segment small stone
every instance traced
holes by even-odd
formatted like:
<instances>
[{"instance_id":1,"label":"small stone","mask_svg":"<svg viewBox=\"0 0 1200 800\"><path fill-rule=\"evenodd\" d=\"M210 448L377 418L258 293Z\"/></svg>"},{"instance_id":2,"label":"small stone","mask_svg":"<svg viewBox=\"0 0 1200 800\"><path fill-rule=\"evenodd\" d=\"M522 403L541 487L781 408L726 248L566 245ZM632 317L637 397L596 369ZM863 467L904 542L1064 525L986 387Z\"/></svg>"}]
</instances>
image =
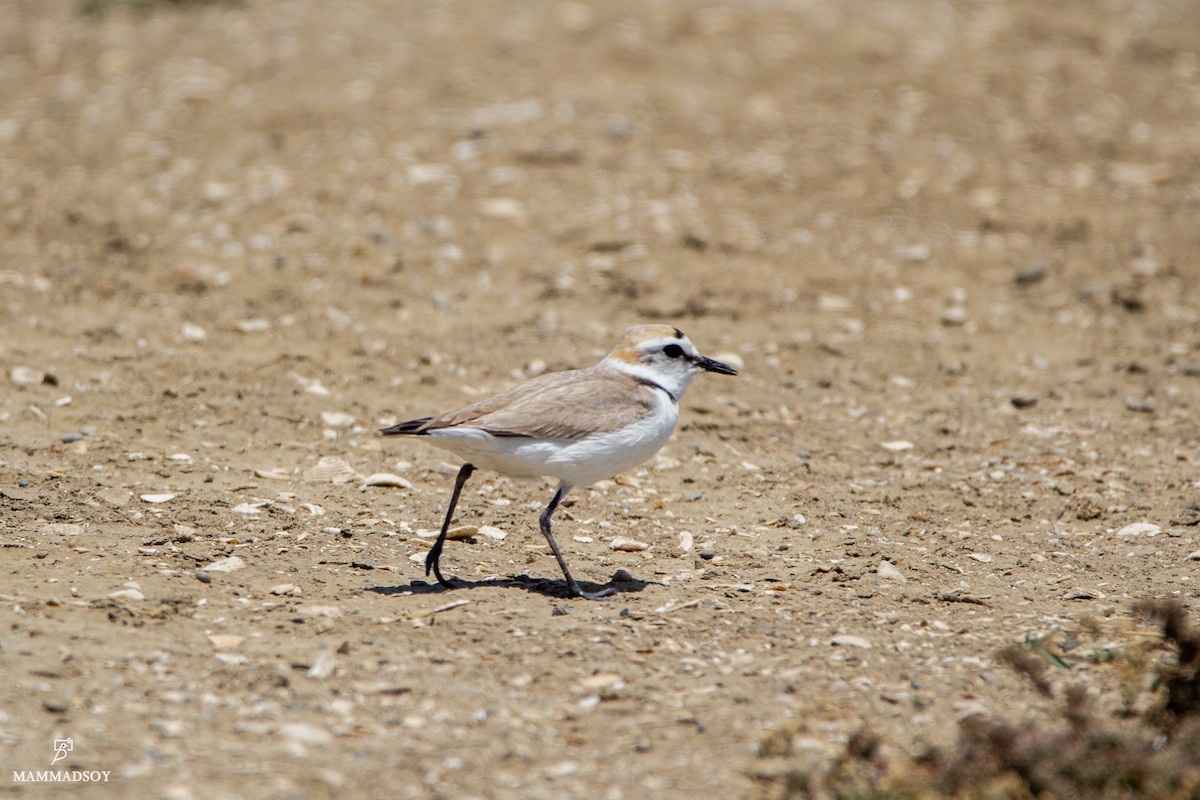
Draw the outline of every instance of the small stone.
<instances>
[{"instance_id":1,"label":"small stone","mask_svg":"<svg viewBox=\"0 0 1200 800\"><path fill-rule=\"evenodd\" d=\"M213 577L209 572L203 570L199 570L194 573L195 578L203 583L208 584L212 583Z\"/></svg>"},{"instance_id":2,"label":"small stone","mask_svg":"<svg viewBox=\"0 0 1200 800\"><path fill-rule=\"evenodd\" d=\"M23 384L41 384L45 378L45 373L31 368L22 366L13 368L10 372L10 378L14 383Z\"/></svg>"},{"instance_id":3,"label":"small stone","mask_svg":"<svg viewBox=\"0 0 1200 800\"><path fill-rule=\"evenodd\" d=\"M218 560L206 566L205 569L208 573L231 573L245 568L246 564L242 558L238 556L229 556L229 557Z\"/></svg>"},{"instance_id":4,"label":"small stone","mask_svg":"<svg viewBox=\"0 0 1200 800\"><path fill-rule=\"evenodd\" d=\"M703 492L699 491L695 491L690 493L686 495L686 499L691 502L698 501L704 496Z\"/></svg>"},{"instance_id":5,"label":"small stone","mask_svg":"<svg viewBox=\"0 0 1200 800\"><path fill-rule=\"evenodd\" d=\"M551 612L552 616L565 616L570 613L568 607L562 604L557 604L552 607Z\"/></svg>"},{"instance_id":6,"label":"small stone","mask_svg":"<svg viewBox=\"0 0 1200 800\"><path fill-rule=\"evenodd\" d=\"M505 539L507 535L506 531L496 527L484 525L478 528L478 533L488 538L499 541Z\"/></svg>"},{"instance_id":7,"label":"small stone","mask_svg":"<svg viewBox=\"0 0 1200 800\"><path fill-rule=\"evenodd\" d=\"M1128 525L1117 531L1117 535L1124 537L1143 536L1152 537L1157 535L1162 532L1162 528L1156 524L1145 522L1140 522Z\"/></svg>"},{"instance_id":8,"label":"small stone","mask_svg":"<svg viewBox=\"0 0 1200 800\"><path fill-rule=\"evenodd\" d=\"M694 550L694 537L692 533L686 531L679 533L678 545L679 549L684 552L690 552Z\"/></svg>"},{"instance_id":9,"label":"small stone","mask_svg":"<svg viewBox=\"0 0 1200 800\"><path fill-rule=\"evenodd\" d=\"M1028 265L1016 271L1014 275L1014 281L1019 285L1030 285L1039 282L1045 278L1047 274L1047 265L1043 262L1033 262Z\"/></svg>"},{"instance_id":10,"label":"small stone","mask_svg":"<svg viewBox=\"0 0 1200 800\"><path fill-rule=\"evenodd\" d=\"M698 553L699 557L704 560L712 560L716 554L714 550L710 548L705 548Z\"/></svg>"},{"instance_id":11,"label":"small stone","mask_svg":"<svg viewBox=\"0 0 1200 800\"><path fill-rule=\"evenodd\" d=\"M63 443L71 443L82 440L85 437L80 433L71 433L64 436L60 438Z\"/></svg>"},{"instance_id":12,"label":"small stone","mask_svg":"<svg viewBox=\"0 0 1200 800\"><path fill-rule=\"evenodd\" d=\"M610 549L617 551L630 552L637 552L646 550L650 547L647 543L641 542L630 538L617 536L609 544Z\"/></svg>"},{"instance_id":13,"label":"small stone","mask_svg":"<svg viewBox=\"0 0 1200 800\"><path fill-rule=\"evenodd\" d=\"M157 493L153 494L145 494L140 496L140 499L147 503L156 504L166 503L176 498L179 495L176 493Z\"/></svg>"},{"instance_id":14,"label":"small stone","mask_svg":"<svg viewBox=\"0 0 1200 800\"><path fill-rule=\"evenodd\" d=\"M941 322L947 326L962 326L967 320L967 312L965 307L960 305L951 305L944 309L941 316Z\"/></svg>"},{"instance_id":15,"label":"small stone","mask_svg":"<svg viewBox=\"0 0 1200 800\"><path fill-rule=\"evenodd\" d=\"M618 692L625 687L625 682L619 674L607 672L602 672L588 677L580 682L581 688L588 692L593 692L600 695L602 699L610 699L616 696Z\"/></svg>"},{"instance_id":16,"label":"small stone","mask_svg":"<svg viewBox=\"0 0 1200 800\"><path fill-rule=\"evenodd\" d=\"M904 582L908 580L895 565L888 561L882 560L876 570L876 573L881 579L895 581Z\"/></svg>"},{"instance_id":17,"label":"small stone","mask_svg":"<svg viewBox=\"0 0 1200 800\"><path fill-rule=\"evenodd\" d=\"M637 581L632 574L623 568L615 571L611 579L611 582L616 583L632 583Z\"/></svg>"},{"instance_id":18,"label":"small stone","mask_svg":"<svg viewBox=\"0 0 1200 800\"><path fill-rule=\"evenodd\" d=\"M1131 396L1126 396L1123 403L1128 410L1139 413L1155 413L1155 407L1153 403L1148 400L1138 398Z\"/></svg>"},{"instance_id":19,"label":"small stone","mask_svg":"<svg viewBox=\"0 0 1200 800\"><path fill-rule=\"evenodd\" d=\"M1010 397L1010 402L1016 409L1023 409L1032 407L1036 405L1039 399L1036 396L1028 394L1015 394Z\"/></svg>"},{"instance_id":20,"label":"small stone","mask_svg":"<svg viewBox=\"0 0 1200 800\"><path fill-rule=\"evenodd\" d=\"M872 646L869 641L864 638L852 635L843 635L834 636L830 641L831 646L853 647L865 649L870 649Z\"/></svg>"},{"instance_id":21,"label":"small stone","mask_svg":"<svg viewBox=\"0 0 1200 800\"><path fill-rule=\"evenodd\" d=\"M46 523L41 529L42 535L52 537L69 537L81 535L84 531L83 525L76 523Z\"/></svg>"},{"instance_id":22,"label":"small stone","mask_svg":"<svg viewBox=\"0 0 1200 800\"><path fill-rule=\"evenodd\" d=\"M990 555L982 553L971 553L967 556L981 563L990 563L994 558Z\"/></svg>"},{"instance_id":23,"label":"small stone","mask_svg":"<svg viewBox=\"0 0 1200 800\"><path fill-rule=\"evenodd\" d=\"M289 723L279 727L276 734L285 741L294 745L301 745L324 746L332 744L334 738L332 734L323 729L307 723Z\"/></svg>"},{"instance_id":24,"label":"small stone","mask_svg":"<svg viewBox=\"0 0 1200 800\"><path fill-rule=\"evenodd\" d=\"M114 507L119 508L126 506L134 496L131 491L121 489L111 488L98 491L96 497L103 502Z\"/></svg>"},{"instance_id":25,"label":"small stone","mask_svg":"<svg viewBox=\"0 0 1200 800\"><path fill-rule=\"evenodd\" d=\"M187 343L200 344L207 341L207 334L204 328L188 322L183 322L181 329L181 340Z\"/></svg>"},{"instance_id":26,"label":"small stone","mask_svg":"<svg viewBox=\"0 0 1200 800\"><path fill-rule=\"evenodd\" d=\"M302 593L299 587L291 583L284 583L275 586L270 589L270 593L274 595L290 595L297 596Z\"/></svg>"},{"instance_id":27,"label":"small stone","mask_svg":"<svg viewBox=\"0 0 1200 800\"><path fill-rule=\"evenodd\" d=\"M320 416L323 423L329 427L334 428L346 428L351 426L356 422L355 417L347 413L341 412L322 412Z\"/></svg>"},{"instance_id":28,"label":"small stone","mask_svg":"<svg viewBox=\"0 0 1200 800\"><path fill-rule=\"evenodd\" d=\"M330 677L334 674L336 667L336 659L333 652L327 650L321 652L314 661L306 673L307 677L317 680L323 680Z\"/></svg>"},{"instance_id":29,"label":"small stone","mask_svg":"<svg viewBox=\"0 0 1200 800\"><path fill-rule=\"evenodd\" d=\"M246 636L231 634L212 634L206 638L218 649L235 649L245 642Z\"/></svg>"},{"instance_id":30,"label":"small stone","mask_svg":"<svg viewBox=\"0 0 1200 800\"><path fill-rule=\"evenodd\" d=\"M1200 549L1189 554L1187 557L1188 560L1196 561L1200 561Z\"/></svg>"},{"instance_id":31,"label":"small stone","mask_svg":"<svg viewBox=\"0 0 1200 800\"><path fill-rule=\"evenodd\" d=\"M146 599L144 594L137 589L131 588L126 588L110 593L107 598L119 600L132 601L141 601Z\"/></svg>"},{"instance_id":32,"label":"small stone","mask_svg":"<svg viewBox=\"0 0 1200 800\"><path fill-rule=\"evenodd\" d=\"M335 606L315 605L309 606L302 606L297 609L301 614L313 617L320 617L330 619L340 619L343 615L341 609Z\"/></svg>"}]
</instances>

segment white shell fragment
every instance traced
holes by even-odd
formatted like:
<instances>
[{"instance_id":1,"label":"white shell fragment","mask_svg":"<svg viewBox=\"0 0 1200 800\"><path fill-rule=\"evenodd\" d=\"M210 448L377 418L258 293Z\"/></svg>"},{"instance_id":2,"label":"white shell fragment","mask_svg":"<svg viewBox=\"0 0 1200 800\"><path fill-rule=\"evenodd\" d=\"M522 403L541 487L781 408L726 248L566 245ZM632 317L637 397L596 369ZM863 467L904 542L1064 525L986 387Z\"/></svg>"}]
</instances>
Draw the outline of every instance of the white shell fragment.
<instances>
[{"instance_id":1,"label":"white shell fragment","mask_svg":"<svg viewBox=\"0 0 1200 800\"><path fill-rule=\"evenodd\" d=\"M43 372L27 367L16 367L11 370L10 375L11 380L15 383L22 384L39 384L43 382L45 376Z\"/></svg>"},{"instance_id":2,"label":"white shell fragment","mask_svg":"<svg viewBox=\"0 0 1200 800\"><path fill-rule=\"evenodd\" d=\"M609 544L610 549L618 551L631 552L646 551L649 547L648 543L641 542L630 538L617 536Z\"/></svg>"},{"instance_id":3,"label":"white shell fragment","mask_svg":"<svg viewBox=\"0 0 1200 800\"><path fill-rule=\"evenodd\" d=\"M252 474L257 478L275 480L289 480L291 476L284 470L279 468L269 469L259 469L257 468L252 470Z\"/></svg>"},{"instance_id":4,"label":"white shell fragment","mask_svg":"<svg viewBox=\"0 0 1200 800\"><path fill-rule=\"evenodd\" d=\"M248 514L257 514L264 507L271 505L271 502L260 502L256 503L242 503L230 509L235 513Z\"/></svg>"},{"instance_id":5,"label":"white shell fragment","mask_svg":"<svg viewBox=\"0 0 1200 800\"><path fill-rule=\"evenodd\" d=\"M484 525L479 527L478 532L482 535L497 541L505 539L507 532L496 527Z\"/></svg>"},{"instance_id":6,"label":"white shell fragment","mask_svg":"<svg viewBox=\"0 0 1200 800\"><path fill-rule=\"evenodd\" d=\"M883 448L892 452L900 452L913 449L914 445L912 442L902 440L897 440L880 443Z\"/></svg>"},{"instance_id":7,"label":"white shell fragment","mask_svg":"<svg viewBox=\"0 0 1200 800\"><path fill-rule=\"evenodd\" d=\"M321 458L318 463L306 470L303 475L305 481L319 483L332 483L337 484L354 482L360 480L361 476L342 458L329 456Z\"/></svg>"},{"instance_id":8,"label":"white shell fragment","mask_svg":"<svg viewBox=\"0 0 1200 800\"><path fill-rule=\"evenodd\" d=\"M366 478L363 482L363 488L375 486L386 487L394 487L408 489L413 489L412 483L406 479L398 475L391 473L374 473Z\"/></svg>"},{"instance_id":9,"label":"white shell fragment","mask_svg":"<svg viewBox=\"0 0 1200 800\"><path fill-rule=\"evenodd\" d=\"M333 411L335 412L322 412L320 416L324 424L332 428L346 428L352 426L356 421L355 417L347 413Z\"/></svg>"},{"instance_id":10,"label":"white shell fragment","mask_svg":"<svg viewBox=\"0 0 1200 800\"><path fill-rule=\"evenodd\" d=\"M140 496L140 499L148 503L156 504L165 503L176 498L179 495L176 493L157 493L153 494L145 494Z\"/></svg>"}]
</instances>

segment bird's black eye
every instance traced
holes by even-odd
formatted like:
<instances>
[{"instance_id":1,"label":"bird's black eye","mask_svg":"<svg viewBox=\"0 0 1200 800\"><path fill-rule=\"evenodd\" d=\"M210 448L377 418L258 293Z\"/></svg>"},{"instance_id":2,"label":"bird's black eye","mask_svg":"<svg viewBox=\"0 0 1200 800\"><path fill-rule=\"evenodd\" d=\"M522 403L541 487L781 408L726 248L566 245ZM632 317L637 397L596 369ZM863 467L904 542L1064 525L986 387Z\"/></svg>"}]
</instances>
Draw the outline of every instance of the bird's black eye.
<instances>
[{"instance_id":1,"label":"bird's black eye","mask_svg":"<svg viewBox=\"0 0 1200 800\"><path fill-rule=\"evenodd\" d=\"M684 350L678 344L669 344L663 348L663 353L670 358L678 358L684 356Z\"/></svg>"}]
</instances>

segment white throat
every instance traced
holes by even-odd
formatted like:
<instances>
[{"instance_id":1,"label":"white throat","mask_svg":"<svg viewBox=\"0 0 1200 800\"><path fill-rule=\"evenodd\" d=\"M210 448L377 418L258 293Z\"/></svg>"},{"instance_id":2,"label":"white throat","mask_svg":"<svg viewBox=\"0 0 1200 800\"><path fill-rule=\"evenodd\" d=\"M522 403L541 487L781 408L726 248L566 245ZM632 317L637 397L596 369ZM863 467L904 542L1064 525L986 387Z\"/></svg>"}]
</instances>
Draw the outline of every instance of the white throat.
<instances>
[{"instance_id":1,"label":"white throat","mask_svg":"<svg viewBox=\"0 0 1200 800\"><path fill-rule=\"evenodd\" d=\"M600 363L641 381L654 385L668 393L676 403L680 401L684 392L690 384L695 373L693 369L681 364L684 368L677 370L665 371L649 365L633 364L623 360L607 357Z\"/></svg>"}]
</instances>

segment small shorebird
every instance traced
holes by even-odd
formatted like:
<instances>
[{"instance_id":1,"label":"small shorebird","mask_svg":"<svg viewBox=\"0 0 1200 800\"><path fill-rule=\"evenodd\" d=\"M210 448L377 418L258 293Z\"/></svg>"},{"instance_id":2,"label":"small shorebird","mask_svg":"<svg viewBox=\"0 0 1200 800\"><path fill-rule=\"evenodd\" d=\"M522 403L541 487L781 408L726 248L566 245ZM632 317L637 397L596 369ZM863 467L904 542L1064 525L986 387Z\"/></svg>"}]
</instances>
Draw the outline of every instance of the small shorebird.
<instances>
[{"instance_id":1,"label":"small shorebird","mask_svg":"<svg viewBox=\"0 0 1200 800\"><path fill-rule=\"evenodd\" d=\"M573 595L595 600L613 593L611 587L593 594L582 590L571 574L551 532L551 515L569 491L624 472L648 460L663 446L673 432L678 416L680 398L694 376L704 371L736 376L735 368L699 354L688 338L678 329L667 325L641 325L629 329L611 353L593 367L542 375L494 397L440 415L411 420L382 430L383 435L418 435L466 460L458 473L440 534L426 557L426 576L432 571L441 585L452 588L439 569L439 560L459 496L466 481L478 467L518 478L553 477L560 482L555 494L538 521Z\"/></svg>"}]
</instances>

